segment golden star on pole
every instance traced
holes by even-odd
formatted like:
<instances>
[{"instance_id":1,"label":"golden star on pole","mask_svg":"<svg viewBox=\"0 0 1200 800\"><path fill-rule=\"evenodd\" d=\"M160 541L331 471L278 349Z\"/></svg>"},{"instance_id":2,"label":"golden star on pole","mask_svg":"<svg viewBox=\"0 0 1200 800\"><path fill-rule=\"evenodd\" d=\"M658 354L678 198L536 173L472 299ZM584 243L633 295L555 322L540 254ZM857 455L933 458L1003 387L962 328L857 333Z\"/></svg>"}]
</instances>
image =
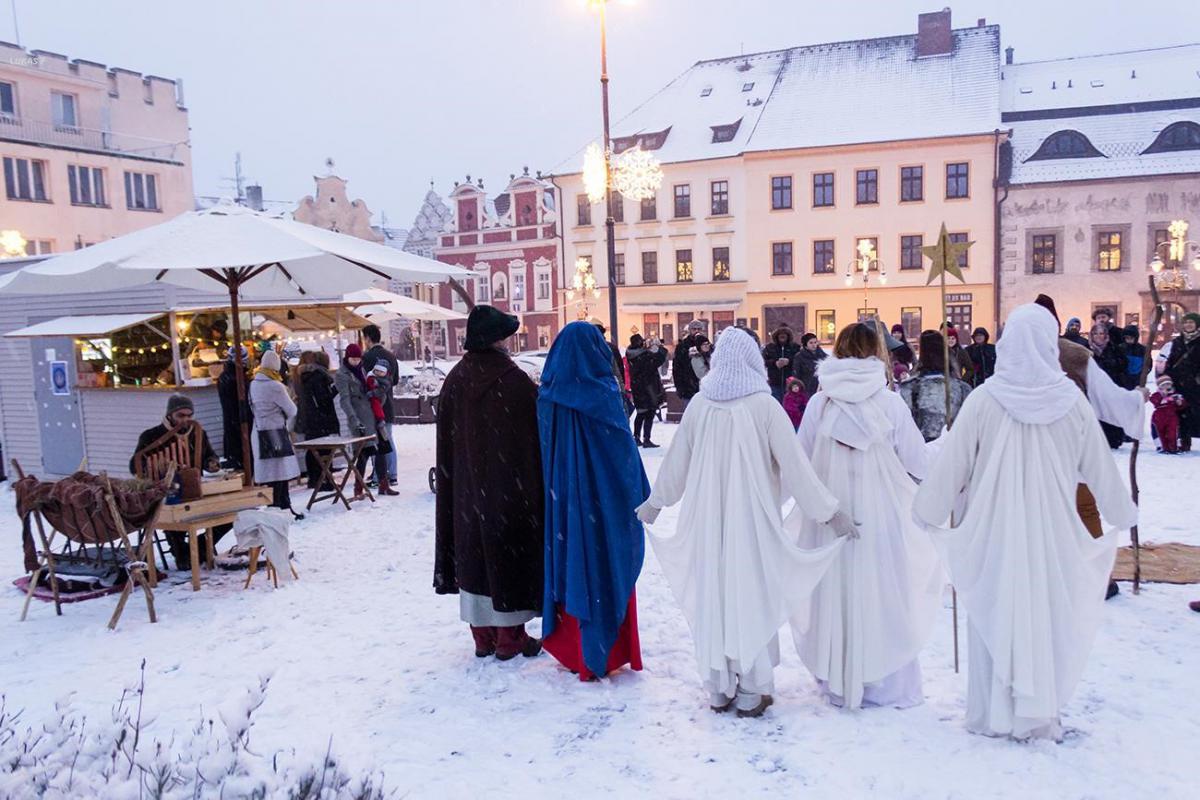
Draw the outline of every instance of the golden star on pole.
<instances>
[{"instance_id":1,"label":"golden star on pole","mask_svg":"<svg viewBox=\"0 0 1200 800\"><path fill-rule=\"evenodd\" d=\"M927 280L927 285L931 283L945 272L954 276L965 283L965 279L959 266L959 259L969 248L974 242L953 243L950 239L945 225L943 222L939 235L937 244L923 247L922 251L924 256L930 259L932 263Z\"/></svg>"}]
</instances>

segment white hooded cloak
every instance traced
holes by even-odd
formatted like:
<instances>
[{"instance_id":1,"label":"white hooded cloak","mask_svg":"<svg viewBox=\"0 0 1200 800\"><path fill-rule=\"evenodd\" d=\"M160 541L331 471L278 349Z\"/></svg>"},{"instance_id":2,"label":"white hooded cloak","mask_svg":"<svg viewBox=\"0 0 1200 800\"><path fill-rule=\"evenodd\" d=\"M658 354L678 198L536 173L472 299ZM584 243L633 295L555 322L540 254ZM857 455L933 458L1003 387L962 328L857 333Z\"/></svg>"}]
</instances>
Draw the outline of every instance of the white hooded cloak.
<instances>
[{"instance_id":1,"label":"white hooded cloak","mask_svg":"<svg viewBox=\"0 0 1200 800\"><path fill-rule=\"evenodd\" d=\"M911 520L916 478L925 477L929 450L904 401L887 387L884 364L878 359L829 359L819 367L821 389L809 403L797 436L816 473L858 525L860 537L846 543L814 594L809 614L794 621L793 631L799 655L833 703L851 708L867 705L913 706L923 701L917 655L929 639L937 614L944 577L929 535ZM807 520L789 517L788 528L798 528L801 547L818 547L830 544L832 532Z\"/></svg>"},{"instance_id":2,"label":"white hooded cloak","mask_svg":"<svg viewBox=\"0 0 1200 800\"><path fill-rule=\"evenodd\" d=\"M935 531L934 540L944 557L968 616L969 679L967 727L985 735L1061 738L1059 715L1080 678L1103 612L1104 596L1115 555L1115 536L1111 530L1099 539L1091 538L1076 512L1076 484L1087 483L1106 522L1119 528L1131 527L1138 517L1088 400L1064 375L1058 360L1056 323L1049 311L1032 304L1015 309L998 344L996 374L967 398L914 502L914 517L930 526L945 525L962 492L965 511L952 529Z\"/></svg>"},{"instance_id":3,"label":"white hooded cloak","mask_svg":"<svg viewBox=\"0 0 1200 800\"><path fill-rule=\"evenodd\" d=\"M787 497L795 497L801 511L816 521L829 521L839 505L818 479L798 446L790 419L769 392L764 364L758 347L746 332L730 328L721 333L699 394L691 401L663 462L648 504L659 509L683 501L676 534L664 537L648 529L658 559L693 633L699 672L709 691L732 697L740 684L745 692L769 693L771 669L779 663L777 631L790 616L805 614L810 594L844 543L839 539L816 551L802 550L784 533L781 508Z\"/></svg>"}]
</instances>

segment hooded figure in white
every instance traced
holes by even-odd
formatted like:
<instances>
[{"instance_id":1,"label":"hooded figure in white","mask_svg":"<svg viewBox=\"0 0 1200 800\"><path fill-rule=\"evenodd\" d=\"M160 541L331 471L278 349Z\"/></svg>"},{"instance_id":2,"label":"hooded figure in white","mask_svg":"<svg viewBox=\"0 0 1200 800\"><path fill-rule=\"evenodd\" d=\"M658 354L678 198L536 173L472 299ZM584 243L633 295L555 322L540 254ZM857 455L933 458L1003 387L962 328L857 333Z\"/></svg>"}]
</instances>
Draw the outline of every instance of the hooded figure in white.
<instances>
[{"instance_id":1,"label":"hooded figure in white","mask_svg":"<svg viewBox=\"0 0 1200 800\"><path fill-rule=\"evenodd\" d=\"M911 707L923 701L918 654L928 640L939 608L944 576L929 535L912 521L912 501L917 489L914 478L924 479L928 464L927 446L904 400L887 387L887 367L877 358L834 357L823 361L818 371L821 389L810 402L797 435L819 478L858 525L860 538L846 543L814 594L809 614L794 621L793 631L798 653L832 704L855 709L865 705ZM787 527L800 529L800 547L822 547L833 539L824 527L789 517Z\"/></svg>"},{"instance_id":2,"label":"hooded figure in white","mask_svg":"<svg viewBox=\"0 0 1200 800\"><path fill-rule=\"evenodd\" d=\"M690 403L663 462L652 493L638 513L643 522L652 523L662 508L683 500L677 531L672 537L650 536L660 563L692 631L700 673L714 711L726 711L735 703L740 716L758 716L772 701L774 667L779 664L778 630L790 616L803 614L811 593L843 543L831 533L827 547L816 551L801 550L782 528L782 504L792 496L804 514L844 535L856 535L853 524L818 479L797 444L791 422L771 394L760 349L746 332L729 327L719 335L709 372L701 382L700 393Z\"/></svg>"},{"instance_id":3,"label":"hooded figure in white","mask_svg":"<svg viewBox=\"0 0 1200 800\"><path fill-rule=\"evenodd\" d=\"M1115 534L1110 530L1100 540L1091 538L1076 511L1076 484L1087 483L1106 522L1123 529L1136 523L1137 511L1120 476L1088 400L1064 374L1059 364L1056 321L1046 309L1030 303L1013 311L997 346L996 374L967 398L913 504L916 520L930 526L945 524L958 503L955 527L933 533L968 613L968 730L985 735L1061 739L1060 709L1069 699L1081 675L1102 614L1105 592L1115 555Z\"/></svg>"}]
</instances>

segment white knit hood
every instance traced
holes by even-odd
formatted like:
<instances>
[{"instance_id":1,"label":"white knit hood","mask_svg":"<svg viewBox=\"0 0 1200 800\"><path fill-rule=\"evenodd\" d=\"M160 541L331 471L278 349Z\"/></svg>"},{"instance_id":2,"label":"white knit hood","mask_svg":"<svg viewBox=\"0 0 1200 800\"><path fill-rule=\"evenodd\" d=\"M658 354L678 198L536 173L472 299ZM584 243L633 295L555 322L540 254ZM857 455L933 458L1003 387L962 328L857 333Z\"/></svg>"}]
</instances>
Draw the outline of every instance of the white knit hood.
<instances>
[{"instance_id":1,"label":"white knit hood","mask_svg":"<svg viewBox=\"0 0 1200 800\"><path fill-rule=\"evenodd\" d=\"M874 443L885 441L894 427L884 413L870 399L882 391L888 391L884 364L878 358L872 357L864 359L831 357L823 361L818 368L820 391L827 396L829 401L823 413L819 433L855 449L866 450Z\"/></svg>"},{"instance_id":2,"label":"white knit hood","mask_svg":"<svg viewBox=\"0 0 1200 800\"><path fill-rule=\"evenodd\" d=\"M986 391L1018 422L1036 425L1051 424L1066 415L1074 406L1080 390L1065 374L1059 361L1058 326L1052 314L1042 306L1030 303L1019 307L1010 314L996 347L997 357L995 372L981 388Z\"/></svg>"},{"instance_id":3,"label":"white knit hood","mask_svg":"<svg viewBox=\"0 0 1200 800\"><path fill-rule=\"evenodd\" d=\"M709 373L700 381L700 393L710 400L720 402L730 401L754 394L770 392L764 360L759 346L749 334L742 330L730 326L719 334L711 359Z\"/></svg>"}]
</instances>

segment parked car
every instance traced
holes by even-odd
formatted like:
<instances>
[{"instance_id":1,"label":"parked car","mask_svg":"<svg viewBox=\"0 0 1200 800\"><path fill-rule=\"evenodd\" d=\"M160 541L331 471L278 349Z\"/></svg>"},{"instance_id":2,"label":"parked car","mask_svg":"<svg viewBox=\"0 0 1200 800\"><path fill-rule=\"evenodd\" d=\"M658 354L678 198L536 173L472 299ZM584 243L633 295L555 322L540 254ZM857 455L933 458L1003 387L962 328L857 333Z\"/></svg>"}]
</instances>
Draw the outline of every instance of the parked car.
<instances>
[{"instance_id":1,"label":"parked car","mask_svg":"<svg viewBox=\"0 0 1200 800\"><path fill-rule=\"evenodd\" d=\"M534 382L540 384L541 374L544 368L546 359L548 355L548 351L533 351L527 352L512 354L512 359L519 367L523 369Z\"/></svg>"},{"instance_id":2,"label":"parked car","mask_svg":"<svg viewBox=\"0 0 1200 800\"><path fill-rule=\"evenodd\" d=\"M395 397L434 397L440 394L441 388L447 375L441 368L424 364L414 364L410 362L398 362L399 370L399 378L393 392Z\"/></svg>"}]
</instances>

